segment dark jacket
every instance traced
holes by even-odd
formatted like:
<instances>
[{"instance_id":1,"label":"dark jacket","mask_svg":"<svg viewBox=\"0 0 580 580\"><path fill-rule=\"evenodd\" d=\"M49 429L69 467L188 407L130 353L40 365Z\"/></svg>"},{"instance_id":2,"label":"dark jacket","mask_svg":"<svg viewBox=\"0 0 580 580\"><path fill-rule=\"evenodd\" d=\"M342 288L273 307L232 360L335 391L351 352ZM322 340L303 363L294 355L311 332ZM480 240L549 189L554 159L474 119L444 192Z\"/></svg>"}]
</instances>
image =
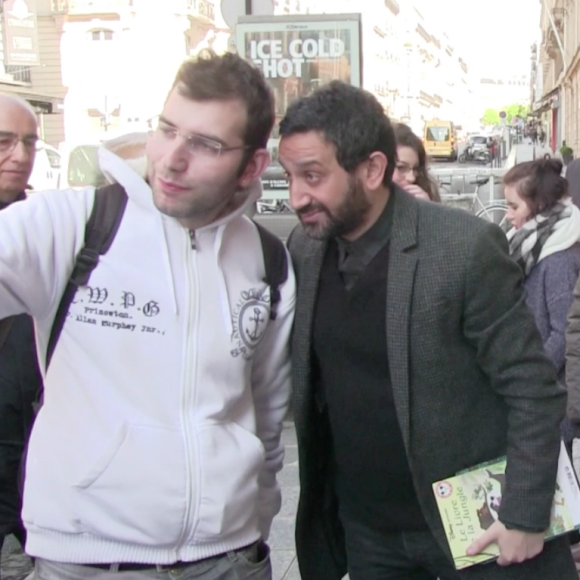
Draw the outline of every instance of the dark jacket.
<instances>
[{"instance_id":1,"label":"dark jacket","mask_svg":"<svg viewBox=\"0 0 580 580\"><path fill-rule=\"evenodd\" d=\"M526 278L525 285L527 293L527 303L532 312L541 335L546 353L553 363L557 371L559 381L566 386L566 330L568 314L573 302L573 292L580 273L580 244L576 243L571 247L548 256L537 264ZM562 424L562 436L567 444L571 444L572 439L580 436L580 425L565 420Z\"/></svg>"},{"instance_id":2,"label":"dark jacket","mask_svg":"<svg viewBox=\"0 0 580 580\"><path fill-rule=\"evenodd\" d=\"M580 208L580 159L575 159L566 167L566 178L569 184L569 192L575 205Z\"/></svg>"},{"instance_id":3,"label":"dark jacket","mask_svg":"<svg viewBox=\"0 0 580 580\"><path fill-rule=\"evenodd\" d=\"M451 557L430 484L479 463L507 454L509 469L499 517L507 526L538 531L548 527L559 451L559 425L564 415L566 392L557 382L553 366L544 353L541 338L526 303L521 271L509 256L505 235L495 226L459 210L418 201L396 189L387 287L386 348L390 364L394 400L417 495L429 527L445 553ZM293 406L299 450L301 492L297 516L296 543L302 580L339 580L346 572L344 540L337 512L337 503L328 475L329 428L314 402L311 374L311 329L320 270L326 247L325 243L309 239L299 226L288 243L295 264L298 288L293 345ZM461 579L488 580L577 580L567 537L548 542L540 556L523 564L502 568L494 564L473 567L460 572Z\"/></svg>"},{"instance_id":4,"label":"dark jacket","mask_svg":"<svg viewBox=\"0 0 580 580\"><path fill-rule=\"evenodd\" d=\"M580 429L580 279L578 279L574 289L574 296L572 305L569 311L566 334L566 383L568 391L568 397L567 416L574 426L575 431Z\"/></svg>"},{"instance_id":5,"label":"dark jacket","mask_svg":"<svg viewBox=\"0 0 580 580\"><path fill-rule=\"evenodd\" d=\"M25 314L16 317L4 344L0 350L0 536L4 536L21 527L20 518L21 502L18 484L18 475L21 456L32 426L33 416L33 404L39 392L42 382L37 360L32 319Z\"/></svg>"},{"instance_id":6,"label":"dark jacket","mask_svg":"<svg viewBox=\"0 0 580 580\"><path fill-rule=\"evenodd\" d=\"M525 282L527 294L527 303L534 315L547 354L554 364L558 373L560 381L565 383L565 336L567 316L573 301L573 292L580 273L580 244L576 244L569 248L555 253L542 260L532 269Z\"/></svg>"}]
</instances>

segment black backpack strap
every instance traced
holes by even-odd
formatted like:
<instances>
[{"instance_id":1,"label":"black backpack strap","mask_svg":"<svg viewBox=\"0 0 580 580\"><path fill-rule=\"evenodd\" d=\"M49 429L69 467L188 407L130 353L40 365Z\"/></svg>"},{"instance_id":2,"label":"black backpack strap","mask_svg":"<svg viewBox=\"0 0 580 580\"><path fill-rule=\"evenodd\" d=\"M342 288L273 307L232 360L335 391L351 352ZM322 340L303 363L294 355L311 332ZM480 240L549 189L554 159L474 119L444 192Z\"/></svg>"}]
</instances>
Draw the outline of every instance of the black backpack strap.
<instances>
[{"instance_id":1,"label":"black backpack strap","mask_svg":"<svg viewBox=\"0 0 580 580\"><path fill-rule=\"evenodd\" d=\"M0 349L2 348L6 340L14 322L15 318L14 316L10 316L10 317L0 320Z\"/></svg>"},{"instance_id":2,"label":"black backpack strap","mask_svg":"<svg viewBox=\"0 0 580 580\"><path fill-rule=\"evenodd\" d=\"M277 316L277 306L281 299L280 286L287 280L288 274L288 260L286 250L282 241L267 229L258 223L254 221L260 236L265 267L265 276L264 280L270 288L270 319L275 320Z\"/></svg>"},{"instance_id":3,"label":"black backpack strap","mask_svg":"<svg viewBox=\"0 0 580 580\"><path fill-rule=\"evenodd\" d=\"M122 186L116 183L96 189L94 204L85 231L85 244L77 256L74 268L59 305L52 327L47 350L46 369L48 367L63 327L70 306L78 288L87 285L91 274L98 263L100 255L104 255L109 249L112 244L122 219L127 202L127 194Z\"/></svg>"}]
</instances>

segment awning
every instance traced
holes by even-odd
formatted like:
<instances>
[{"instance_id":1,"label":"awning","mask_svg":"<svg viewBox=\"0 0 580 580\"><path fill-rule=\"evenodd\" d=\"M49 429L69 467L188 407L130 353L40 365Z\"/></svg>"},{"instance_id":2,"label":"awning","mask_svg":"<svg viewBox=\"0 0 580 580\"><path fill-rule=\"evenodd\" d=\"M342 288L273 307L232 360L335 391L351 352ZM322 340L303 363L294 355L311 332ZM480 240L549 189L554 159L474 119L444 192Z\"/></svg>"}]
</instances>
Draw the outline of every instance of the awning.
<instances>
[{"instance_id":1,"label":"awning","mask_svg":"<svg viewBox=\"0 0 580 580\"><path fill-rule=\"evenodd\" d=\"M31 88L16 84L7 83L0 81L0 92L2 92L18 96L29 102L34 107L38 108L44 113L49 114L61 112L62 107L64 103L63 99L58 97L42 94L35 91Z\"/></svg>"},{"instance_id":2,"label":"awning","mask_svg":"<svg viewBox=\"0 0 580 580\"><path fill-rule=\"evenodd\" d=\"M535 102L533 106L533 110L530 112L534 115L538 115L551 109L552 97L558 95L560 90L560 86L558 86L542 96L540 100Z\"/></svg>"}]
</instances>

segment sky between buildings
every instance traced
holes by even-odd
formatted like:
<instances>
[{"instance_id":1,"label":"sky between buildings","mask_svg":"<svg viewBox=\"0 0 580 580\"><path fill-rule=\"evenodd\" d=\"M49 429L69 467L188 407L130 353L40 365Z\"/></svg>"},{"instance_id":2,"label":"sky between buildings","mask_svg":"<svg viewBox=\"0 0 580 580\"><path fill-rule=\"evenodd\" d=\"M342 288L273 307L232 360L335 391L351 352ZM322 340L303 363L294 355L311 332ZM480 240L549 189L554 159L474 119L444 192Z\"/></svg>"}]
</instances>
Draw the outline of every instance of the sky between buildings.
<instances>
[{"instance_id":1,"label":"sky between buildings","mask_svg":"<svg viewBox=\"0 0 580 580\"><path fill-rule=\"evenodd\" d=\"M541 0L415 0L415 3L427 21L427 29L430 20L447 33L459 54L475 74L487 77L496 76L529 74L531 68L530 47L540 37L540 24Z\"/></svg>"}]
</instances>

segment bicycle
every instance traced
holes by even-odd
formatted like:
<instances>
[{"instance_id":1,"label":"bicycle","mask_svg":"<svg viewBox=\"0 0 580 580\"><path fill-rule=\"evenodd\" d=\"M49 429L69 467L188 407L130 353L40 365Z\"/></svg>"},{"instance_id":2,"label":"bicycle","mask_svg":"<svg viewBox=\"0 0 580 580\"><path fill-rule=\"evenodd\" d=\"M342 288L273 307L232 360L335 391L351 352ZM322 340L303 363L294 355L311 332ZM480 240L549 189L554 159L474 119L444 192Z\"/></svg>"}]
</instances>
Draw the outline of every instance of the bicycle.
<instances>
[{"instance_id":1,"label":"bicycle","mask_svg":"<svg viewBox=\"0 0 580 580\"><path fill-rule=\"evenodd\" d=\"M476 186L474 193L449 193L446 187L451 187L451 182L445 181L439 181L439 187L445 192L440 194L442 201L455 206L460 207L469 211L477 217L495 224L505 230L507 224L506 220L507 208L506 202L498 199L483 203L479 196L479 189L490 181L490 176L477 178L469 183Z\"/></svg>"}]
</instances>

